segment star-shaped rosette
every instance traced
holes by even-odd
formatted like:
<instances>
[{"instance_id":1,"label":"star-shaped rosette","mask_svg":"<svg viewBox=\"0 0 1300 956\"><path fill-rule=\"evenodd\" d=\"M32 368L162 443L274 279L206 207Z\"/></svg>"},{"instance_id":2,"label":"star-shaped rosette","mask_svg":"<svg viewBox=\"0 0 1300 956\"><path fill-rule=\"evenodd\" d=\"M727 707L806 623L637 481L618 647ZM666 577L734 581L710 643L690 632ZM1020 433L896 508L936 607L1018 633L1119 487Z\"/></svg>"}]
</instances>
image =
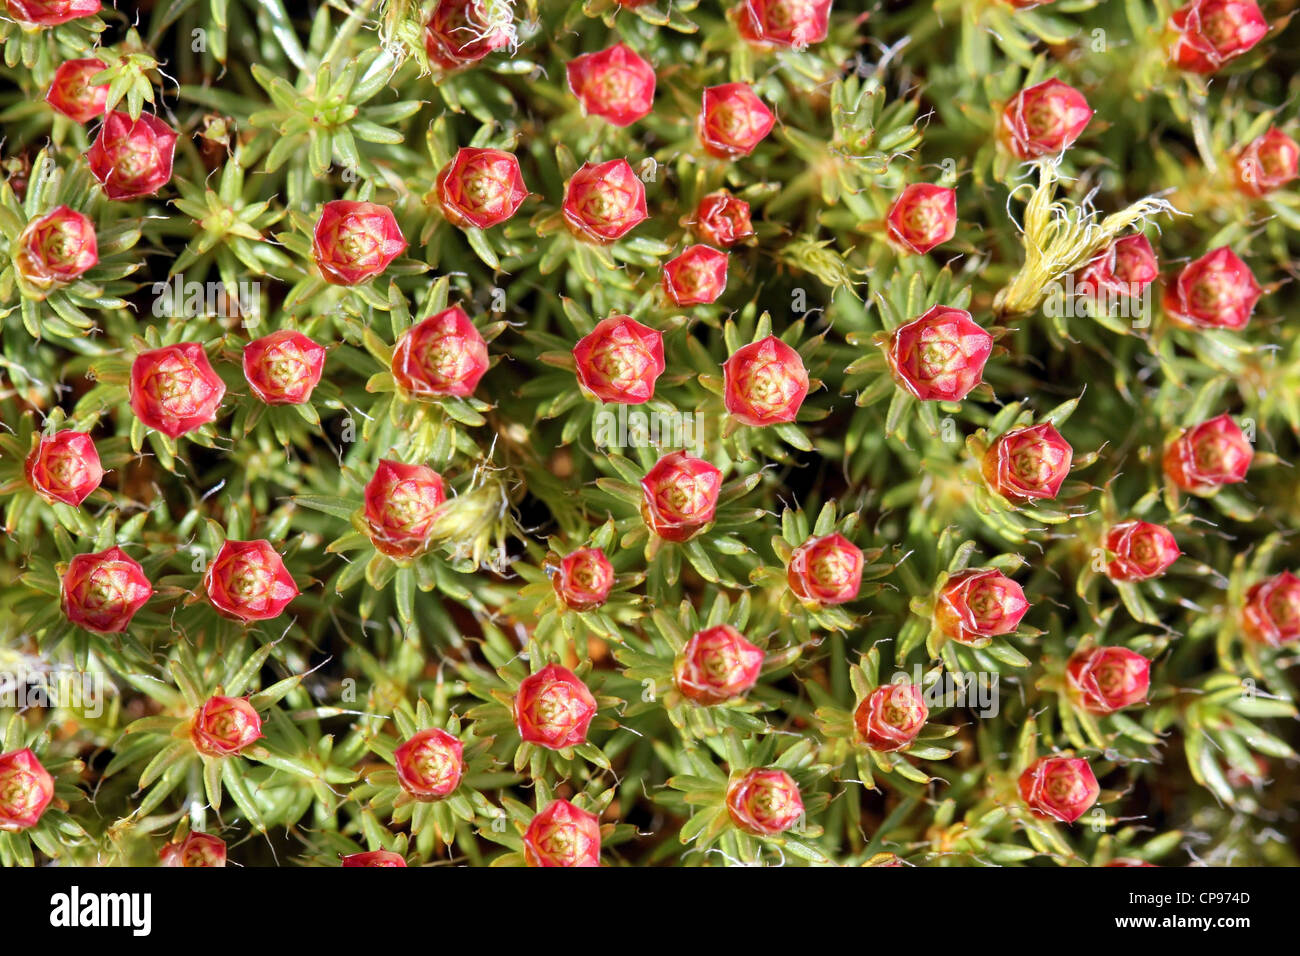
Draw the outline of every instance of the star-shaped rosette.
<instances>
[{"instance_id":1,"label":"star-shaped rosette","mask_svg":"<svg viewBox=\"0 0 1300 956\"><path fill-rule=\"evenodd\" d=\"M812 681L804 684L817 707L815 716L842 767L851 760L858 782L869 790L875 786L875 772L893 774L919 785L928 784L932 777L912 760L947 760L958 750L956 744L942 744L958 733L960 727L931 722L932 711L926 696L943 674L935 669L923 675L921 685L914 685L905 678L881 682L879 647L875 645L847 670L852 700ZM908 792L906 785L894 784Z\"/></svg>"},{"instance_id":2,"label":"star-shaped rosette","mask_svg":"<svg viewBox=\"0 0 1300 956\"><path fill-rule=\"evenodd\" d=\"M1077 643L1067 642L1064 636L1050 632L1043 637L1043 670L1036 680L1036 688L1055 694L1037 718L1047 731L1059 724L1061 736L1076 750L1111 751L1133 760L1146 759L1161 740L1150 728L1152 712L1167 702L1167 693L1152 701L1154 672L1174 639L1172 635L1151 633L1137 624L1118 620L1113 608L1100 613L1095 629L1082 635Z\"/></svg>"},{"instance_id":3,"label":"star-shaped rosette","mask_svg":"<svg viewBox=\"0 0 1300 956\"><path fill-rule=\"evenodd\" d=\"M277 706L298 688L305 674L293 674L257 691L261 672L277 646L266 642L254 649L245 635L219 653L179 639L167 656L166 668L170 681L141 681L141 689L154 703L156 712L133 721L123 731L132 744L118 751L103 773L107 779L135 767L140 795L135 812L146 818L181 786L200 786L211 812L220 812L227 795L248 824L263 834L280 809L276 799L302 799L302 794L278 793L275 779L291 788L305 787L309 796L322 799L332 785L347 785L357 780L357 773L316 753L295 720Z\"/></svg>"},{"instance_id":4,"label":"star-shaped rosette","mask_svg":"<svg viewBox=\"0 0 1300 956\"><path fill-rule=\"evenodd\" d=\"M778 680L816 642L788 643L768 632L757 630L751 618L752 604L746 595L733 603L726 594L719 594L704 613L683 602L675 615L662 608L654 613L638 635L629 634L613 651L627 678L641 683L642 695L627 711L628 716L665 710L671 722L682 733L695 739L714 736L729 727L752 733L766 726L760 714L779 705L784 694L764 682Z\"/></svg>"},{"instance_id":5,"label":"star-shaped rosette","mask_svg":"<svg viewBox=\"0 0 1300 956\"><path fill-rule=\"evenodd\" d=\"M493 785L500 765L491 755L492 739L475 737L473 725L420 697L414 707L404 702L394 709L388 732L372 737L368 746L389 766L368 772L353 794L392 828L408 828L418 849L430 853L436 840L448 845L471 834L476 818L490 817L496 809L478 787Z\"/></svg>"},{"instance_id":6,"label":"star-shaped rosette","mask_svg":"<svg viewBox=\"0 0 1300 956\"><path fill-rule=\"evenodd\" d=\"M736 535L736 530L757 519L763 512L744 506L743 497L763 480L762 471L753 471L727 481L721 470L706 459L673 450L659 456L653 448L637 448L635 460L612 452L598 462L605 474L583 493L593 507L613 515L620 549L643 548L650 597L656 601L664 588L672 588L681 577L683 560L708 582L741 588L727 557L743 553L747 548Z\"/></svg>"},{"instance_id":7,"label":"star-shaped rosette","mask_svg":"<svg viewBox=\"0 0 1300 956\"><path fill-rule=\"evenodd\" d=\"M781 516L781 534L770 539L778 565L763 564L750 572L750 583L779 592L778 605L786 622L800 641L811 641L814 631L851 631L863 618L852 611L857 602L880 592L902 556L897 548L861 548L855 542L865 537L858 511L840 515L838 503L830 500L821 508L813 524L803 508L785 508Z\"/></svg>"},{"instance_id":8,"label":"star-shaped rosette","mask_svg":"<svg viewBox=\"0 0 1300 956\"><path fill-rule=\"evenodd\" d=\"M716 851L744 865L822 863L827 859L815 842L824 829L814 822L828 804L829 794L813 789L832 768L822 760L815 742L804 737L794 742L780 734L742 736L737 730L733 729L704 739L700 747L684 749L669 762L674 773L660 799L668 808L690 815L680 832L680 842L700 852Z\"/></svg>"},{"instance_id":9,"label":"star-shaped rosette","mask_svg":"<svg viewBox=\"0 0 1300 956\"><path fill-rule=\"evenodd\" d=\"M998 53L1027 68L1035 64L1032 51L1037 47L1058 45L1074 34L1070 19L1060 15L1051 0L1000 0L970 12L955 29L960 37L961 48L972 69L981 70L981 65L990 62ZM1070 4L1070 12L1082 12L1097 6L1102 0L1077 0Z\"/></svg>"},{"instance_id":10,"label":"star-shaped rosette","mask_svg":"<svg viewBox=\"0 0 1300 956\"><path fill-rule=\"evenodd\" d=\"M128 278L140 268L140 256L133 251L141 236L141 219L107 215L105 208L112 204L103 197L85 165L64 169L51 151L41 150L32 161L32 168L40 171L21 200L10 182L0 185L0 207L5 213L0 230L7 241L11 283L0 296L0 310L9 314L2 323L16 334L21 327L34 339L74 340L84 338L96 325L91 315L98 309L129 309L127 298L137 285Z\"/></svg>"},{"instance_id":11,"label":"star-shaped rosette","mask_svg":"<svg viewBox=\"0 0 1300 956\"><path fill-rule=\"evenodd\" d=\"M1097 782L1117 765L1109 756L1090 749L1046 752L1047 744L1034 717L1028 717L1022 726L1006 770L994 771L989 780L990 792L1022 831L1030 844L1038 853L1065 859L1078 857L1070 838L1075 830L1089 826L1100 832L1113 832L1120 821L1101 805L1115 802L1123 795L1118 791L1103 791Z\"/></svg>"},{"instance_id":12,"label":"star-shaped rosette","mask_svg":"<svg viewBox=\"0 0 1300 956\"><path fill-rule=\"evenodd\" d=\"M483 461L467 475L459 469L443 475L408 451L392 448L374 464L362 459L356 467L345 465L341 471L348 494L297 494L292 500L305 508L348 523L348 529L328 543L326 551L347 556L347 562L325 585L339 595L365 582L359 605L363 618L372 619L389 598L405 633L415 634L421 623L432 626L430 605L417 606L416 593L436 591L468 601L471 593L461 576L485 569L500 575L508 574L512 560L509 541L520 536L509 488L500 470ZM453 479L460 490L447 486Z\"/></svg>"},{"instance_id":13,"label":"star-shaped rosette","mask_svg":"<svg viewBox=\"0 0 1300 956\"><path fill-rule=\"evenodd\" d=\"M1289 743L1268 729L1268 721L1295 721L1300 714L1292 700L1269 690L1270 685L1260 686L1236 673L1215 670L1198 681L1187 696L1188 703L1181 714L1178 701L1162 701L1160 706L1152 707L1149 725L1152 733L1165 735L1177 724L1184 728L1183 747L1188 767L1197 783L1207 788L1226 805L1240 808L1248 794L1249 784L1267 776L1267 760L1293 762L1300 757Z\"/></svg>"},{"instance_id":14,"label":"star-shaped rosette","mask_svg":"<svg viewBox=\"0 0 1300 956\"><path fill-rule=\"evenodd\" d=\"M527 662L519 657L517 646L498 629L489 625L484 652L496 671L476 670L466 686L469 693L482 701L465 713L478 736L495 738L493 753L512 766L516 773L526 773L534 781L541 781L551 772L564 778L592 774L591 765L609 772L612 763L602 748L610 731L621 726L613 715L626 706L620 697L596 696L606 672L594 670L589 658L572 670L547 661L545 652L533 642L527 646Z\"/></svg>"},{"instance_id":15,"label":"star-shaped rosette","mask_svg":"<svg viewBox=\"0 0 1300 956\"><path fill-rule=\"evenodd\" d=\"M884 424L885 435L906 443L914 417L930 437L941 436L941 417L962 413L962 401L985 402L993 400L993 388L984 381L986 363L1001 350L994 344L1006 331L997 327L984 328L968 310L971 289L957 286L950 270L945 268L929 279L919 266L908 264L896 270L886 293L874 297L882 330L852 330L846 338L853 351L847 353L842 394L855 396L855 404L863 410L890 397ZM866 410L855 413L851 427L879 427L877 414Z\"/></svg>"},{"instance_id":16,"label":"star-shaped rosette","mask_svg":"<svg viewBox=\"0 0 1300 956\"><path fill-rule=\"evenodd\" d=\"M195 526L192 540L171 552L156 583L159 590L182 597L180 606L190 609L188 616L196 631L219 633L232 640L248 632L280 634L297 625L293 604L314 580L303 568L303 535L272 541L247 533L253 530L233 522L225 528L211 518Z\"/></svg>"},{"instance_id":17,"label":"star-shaped rosette","mask_svg":"<svg viewBox=\"0 0 1300 956\"><path fill-rule=\"evenodd\" d=\"M693 377L688 369L667 366L666 360L685 323L683 316L659 317L643 302L627 313L613 312L599 320L575 300L563 296L559 304L566 328L562 334L534 328L520 330L528 345L517 354L547 366L515 388L517 396L533 405L536 422L563 421L560 438L565 445L588 440L598 448L617 447L649 434L651 422L681 425L690 420L688 404L692 395L681 387ZM656 436L669 430L656 424Z\"/></svg>"},{"instance_id":18,"label":"star-shaped rosette","mask_svg":"<svg viewBox=\"0 0 1300 956\"><path fill-rule=\"evenodd\" d=\"M535 785L535 804L531 807L510 796L502 796L501 804L479 821L478 836L506 848L506 852L492 859L491 865L505 867L544 866L601 866L601 855L610 848L637 838L637 826L628 823L600 822L617 795L617 789L593 782L581 792L564 799L558 798L554 786L539 778Z\"/></svg>"},{"instance_id":19,"label":"star-shaped rosette","mask_svg":"<svg viewBox=\"0 0 1300 956\"><path fill-rule=\"evenodd\" d=\"M425 143L436 178L421 200L430 213L418 236L427 254L427 260L434 270L463 256L466 243L484 264L495 271L502 269L502 258L515 258L527 251L527 237L533 235L526 225L521 207L531 197L516 154L521 145L515 137L489 136L493 126L486 126L468 143L458 143L445 114L431 124Z\"/></svg>"},{"instance_id":20,"label":"star-shaped rosette","mask_svg":"<svg viewBox=\"0 0 1300 956\"><path fill-rule=\"evenodd\" d=\"M228 157L219 174L196 183L177 176L174 183L179 195L171 204L189 219L195 234L170 265L167 276L173 281L150 288L171 315L182 317L199 309L184 286L175 286L175 277L183 277L184 283L221 280L228 297L224 309L219 298L212 303L217 308L209 310L205 288L202 311L216 311L223 318L233 318L238 311L242 323L260 323L248 332L261 327L262 301L240 303L240 291L250 288L260 295L263 280L270 286L271 277L293 273L294 259L269 240L271 229L283 219L287 210L274 204L247 201L246 192L251 175L239 154ZM211 116L202 130L202 143L220 148L215 139L229 134L229 126Z\"/></svg>"},{"instance_id":21,"label":"star-shaped rosette","mask_svg":"<svg viewBox=\"0 0 1300 956\"><path fill-rule=\"evenodd\" d=\"M76 784L86 767L81 760L58 757L45 739L41 728L33 726L19 713L14 713L3 725L4 732L0 739L0 867L34 867L39 853L55 860L87 844L91 837L68 810L85 795Z\"/></svg>"},{"instance_id":22,"label":"star-shaped rosette","mask_svg":"<svg viewBox=\"0 0 1300 956\"><path fill-rule=\"evenodd\" d=\"M479 396L487 392L478 383L494 362L488 345L507 328L506 321L486 321L476 315L476 307L449 304L450 283L446 275L431 285L420 312L413 316L396 284L391 285L387 302L393 341L391 345L370 326L355 328L370 360L380 365L366 384L366 391L385 396L374 403L360 433L368 441L381 436L404 434L412 457L444 466L455 454L478 455L478 448L466 430L483 426L492 404Z\"/></svg>"},{"instance_id":23,"label":"star-shaped rosette","mask_svg":"<svg viewBox=\"0 0 1300 956\"><path fill-rule=\"evenodd\" d=\"M827 91L827 104L831 126L831 140L806 135L789 122L784 103L781 135L808 171L806 188L781 191L765 204L764 217L786 217L796 212L799 205L812 196L824 205L822 224L840 231L877 233L881 239L867 250L872 267L896 255L884 240L885 218L896 193L904 183L901 158L913 152L922 142L927 104L914 92L898 99L886 95L887 84L873 66L863 75L869 64L847 48L836 62L854 61L858 67L847 72L835 68L823 75L836 74ZM850 289L854 279L832 253L828 262L819 255L826 248L810 241L798 245L789 258L802 260L808 266L825 262L824 281ZM810 52L778 50L777 60L791 65ZM812 48L829 54L837 48L828 43ZM734 185L739 188L745 182L737 176Z\"/></svg>"},{"instance_id":24,"label":"star-shaped rosette","mask_svg":"<svg viewBox=\"0 0 1300 956\"><path fill-rule=\"evenodd\" d=\"M1071 476L1098 461L1100 450L1077 455L1060 432L1080 401L1076 397L1037 417L1022 401L1006 405L983 426L966 438L966 459L959 469L960 478L968 490L970 503L986 526L1014 545L1042 532L1047 526L1063 524L1084 514L1089 508L1079 500L1094 488L1086 481Z\"/></svg>"},{"instance_id":25,"label":"star-shaped rosette","mask_svg":"<svg viewBox=\"0 0 1300 956\"><path fill-rule=\"evenodd\" d=\"M1070 555L1078 559L1081 545L1088 548L1088 558L1077 578L1075 591L1090 609L1095 620L1100 620L1109 599L1103 596L1109 588L1117 592L1132 619L1151 626L1162 626L1161 610L1180 600L1176 593L1180 584L1192 576L1222 587L1227 580L1216 570L1183 551L1184 545L1190 550L1203 535L1192 512L1187 509L1167 516L1163 513L1159 488L1152 489L1129 506L1120 507L1113 483L1102 492L1097 510L1074 521L1072 534L1049 539L1045 558L1050 561Z\"/></svg>"},{"instance_id":26,"label":"star-shaped rosette","mask_svg":"<svg viewBox=\"0 0 1300 956\"><path fill-rule=\"evenodd\" d=\"M57 525L74 534L93 537L96 527L90 512L111 500L111 493L101 485L106 475L125 466L130 459L126 441L118 437L94 440L90 433L95 429L95 419L69 418L64 410L56 407L48 412L42 424L30 413L16 416L12 423L13 432L0 432L0 496L6 496L3 514L6 529L19 540L31 541L41 527Z\"/></svg>"},{"instance_id":27,"label":"star-shaped rosette","mask_svg":"<svg viewBox=\"0 0 1300 956\"><path fill-rule=\"evenodd\" d=\"M333 200L307 212L291 208L286 229L274 237L295 260L297 280L286 294L282 307L293 316L333 316L342 331L351 315L367 315L371 311L385 312L391 308L391 297L386 291L390 283L427 272L430 266L409 255L408 234L397 221L394 207L372 200L369 185L354 198Z\"/></svg>"},{"instance_id":28,"label":"star-shaped rosette","mask_svg":"<svg viewBox=\"0 0 1300 956\"><path fill-rule=\"evenodd\" d=\"M657 224L650 218L648 193L658 188L659 170L654 158L633 161L618 154L599 155L580 164L567 145L556 146L556 159L564 186L562 196L544 203L527 224L533 233L528 251L503 259L502 268L513 273L532 266L545 276L565 267L591 285L616 283L631 293L634 287L628 271L658 274L662 259L669 255L673 248L655 235Z\"/></svg>"},{"instance_id":29,"label":"star-shaped rosette","mask_svg":"<svg viewBox=\"0 0 1300 956\"><path fill-rule=\"evenodd\" d=\"M24 630L40 636L40 646L50 651L63 645L70 649L77 664L84 668L97 658L125 668L144 666L154 655L149 641L140 637L166 627L169 613L161 608L167 599L179 597L184 591L160 583L172 551L149 552L128 542L149 516L145 511L118 525L114 513L89 526L85 535L74 540L60 528L53 535L58 560L33 554L19 579L30 592L15 603L15 611L24 617Z\"/></svg>"},{"instance_id":30,"label":"star-shaped rosette","mask_svg":"<svg viewBox=\"0 0 1300 956\"><path fill-rule=\"evenodd\" d=\"M515 600L506 605L506 613L523 620L535 621L532 639L549 651L560 654L568 650L577 653L592 638L621 643L624 634L642 618L644 598L630 591L645 581L645 572L631 566L639 563L639 555L618 550L614 523L609 521L599 526L583 543L575 544L557 537L549 538L544 557L536 564L521 559L510 567L524 581Z\"/></svg>"},{"instance_id":31,"label":"star-shaped rosette","mask_svg":"<svg viewBox=\"0 0 1300 956\"><path fill-rule=\"evenodd\" d=\"M124 422L129 422L130 448L138 455L146 445L165 469L176 471L181 439L212 449L220 447L221 435L217 423L228 403L227 394L241 377L238 368L220 360L220 344L186 340L184 336L195 328L194 323L173 323L162 333L157 325L146 328L143 337L133 336L127 354L109 354L92 358L87 376L96 384L80 397L71 415L77 419L95 418L114 408Z\"/></svg>"},{"instance_id":32,"label":"star-shaped rosette","mask_svg":"<svg viewBox=\"0 0 1300 956\"><path fill-rule=\"evenodd\" d=\"M779 336L774 334L770 313L757 314L753 305L742 310L737 320L729 319L722 325L722 346L726 354L721 369L701 369L699 384L722 401L720 410L715 401L702 406L706 414L719 414L724 445L735 458L794 460L784 444L805 452L812 449L812 441L800 426L800 422L811 425L826 418L830 409L807 401L821 391L824 383L813 374L822 374L828 366L824 332L805 340L806 322L801 319L794 322ZM701 355L694 364L703 365Z\"/></svg>"},{"instance_id":33,"label":"star-shaped rosette","mask_svg":"<svg viewBox=\"0 0 1300 956\"><path fill-rule=\"evenodd\" d=\"M1287 560L1286 536L1279 532L1268 536L1253 549L1237 553L1227 571L1222 593L1213 608L1217 612L1200 615L1188 629L1188 637L1199 640L1213 638L1217 657L1225 672L1243 674L1257 685L1280 687L1287 683L1286 671L1294 662L1300 647L1300 570ZM1266 708L1271 704L1261 693L1255 703Z\"/></svg>"},{"instance_id":34,"label":"star-shaped rosette","mask_svg":"<svg viewBox=\"0 0 1300 956\"><path fill-rule=\"evenodd\" d=\"M335 348L316 327L325 325L312 320L300 328L276 328L260 325L248 330L248 339L229 337L218 358L242 370L242 380L232 387L231 395L236 407L228 425L229 434L237 438L267 433L283 448L309 449L322 432L322 413L346 412L341 391L331 379L328 356Z\"/></svg>"},{"instance_id":35,"label":"star-shaped rosette","mask_svg":"<svg viewBox=\"0 0 1300 956\"><path fill-rule=\"evenodd\" d=\"M962 541L955 528L946 530L938 540L931 584L923 576L928 569L907 566L905 581L914 594L910 602L911 615L899 631L895 661L904 663L912 652L923 645L930 660L938 660L951 673L977 672L998 673L1006 668L1027 668L1031 662L1009 639L1033 639L1042 632L1021 623L1032 602L1012 576L1028 564L1022 555L1011 551L982 560L976 541Z\"/></svg>"}]
</instances>

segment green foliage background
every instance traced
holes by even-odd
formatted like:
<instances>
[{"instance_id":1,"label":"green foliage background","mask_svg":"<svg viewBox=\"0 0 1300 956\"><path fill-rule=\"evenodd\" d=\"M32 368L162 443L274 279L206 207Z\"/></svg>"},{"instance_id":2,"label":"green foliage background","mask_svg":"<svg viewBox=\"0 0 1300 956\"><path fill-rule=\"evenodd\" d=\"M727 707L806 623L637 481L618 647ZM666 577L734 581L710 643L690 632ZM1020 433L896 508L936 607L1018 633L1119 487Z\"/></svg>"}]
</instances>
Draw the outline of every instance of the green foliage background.
<instances>
[{"instance_id":1,"label":"green foliage background","mask_svg":"<svg viewBox=\"0 0 1300 956\"><path fill-rule=\"evenodd\" d=\"M413 863L517 861L518 831L553 792L603 808L608 864L862 863L887 850L917 865L1089 865L1129 856L1164 864L1295 864L1295 650L1261 652L1242 643L1236 611L1248 584L1296 564L1300 352L1292 279L1300 211L1292 188L1260 202L1239 197L1222 179L1230 151L1274 123L1295 135L1296 53L1289 1L1264 5L1275 32L1208 85L1163 65L1164 3L1068 0L1018 13L994 0L834 4L829 39L804 51L758 51L744 44L716 0L621 9L604 0L518 3L518 47L451 76L429 74L419 35L427 12L409 0L288 6L277 0L159 1L28 34L6 23L0 80L2 263L23 221L63 201L96 220L102 257L91 292L24 301L9 269L0 276L0 417L14 437L0 461L9 480L32 432L52 420L93 431L112 473L80 511L50 508L10 480L0 564L0 673L38 666L102 670L114 687L102 716L54 708L0 710L10 743L31 743L63 785L41 836L0 834L3 862L149 863L179 825L221 834L241 864L335 864L340 853L395 847ZM1167 272L1219 245L1231 245L1269 289L1244 333L1199 333L1102 321L993 311L1045 227L1024 209L1035 187L1066 216L1107 215L1154 194L1177 208L1144 224ZM685 548L647 549L639 516L618 493L656 460L659 449L598 450L566 354L578 337L612 311L664 330L668 360L655 405L699 414L709 458L737 483L726 521ZM999 713L936 709L931 720L957 728L938 753L874 774L825 714L854 707L860 660L880 675L954 665L1001 675ZM111 202L99 194L83 159L92 134L42 102L54 67L99 45L121 110L156 112L181 132L172 182L150 200ZM1006 330L985 374L996 398L933 411L893 400L879 373L845 371L873 349L871 335L942 300ZM1083 468L1055 522L980 510L964 438L1055 410ZM400 330L445 303L460 303L492 338L493 367L471 401L416 408L367 388ZM361 488L382 456L431 463L457 492L457 522L435 555L408 569L376 560L350 522ZM120 376L143 341L203 341L230 390L213 432L169 445L134 428ZM1032 605L1025 632L988 653L932 658L913 606L955 562L997 562L1014 571ZM727 618L778 658L745 704L702 714L646 687L670 662L673 633ZM797 428L726 434L716 384L726 355L768 327L801 349L816 380ZM683 225L699 197L724 185L752 203L758 239L733 251L728 289L717 305L675 311L657 295L658 266L689 240ZM522 753L497 694L549 659L580 667L604 704L589 747L566 757ZM221 536L273 540L304 593L281 619L244 630L186 599ZM158 593L121 642L72 630L57 612L56 564L115 540L144 563ZM325 286L306 252L320 203L364 197L392 207L411 248L384 276L358 291ZM532 196L510 224L470 236L442 221L430 196L436 171L463 144L514 150ZM1057 168L1017 167L996 151L992 130L1002 101L1049 75L1081 88L1097 115ZM555 222L566 178L581 160L622 157L644 175L651 218L609 251L574 244ZM1179 498L1163 487L1159 451L1176 430L1224 411L1254 423L1258 457L1247 482L1211 499ZM872 554L881 571L843 615L811 615L788 600L776 537L797 545L821 517ZM1083 639L1133 647L1154 658L1151 704L1118 720L1083 727L1058 692L1062 663ZM239 374L239 346L276 328L296 328L331 348L314 414L262 414ZM655 112L623 131L582 113L564 85L564 62L621 39L653 62L659 79ZM450 723L483 748L456 802L393 810L392 750L413 727ZM1090 756L1103 786L1104 820L1062 827L1029 818L1015 799L1014 776L1029 754L1062 748ZM760 842L726 827L716 784L732 768L777 762L797 770L810 813L802 831ZM267 735L264 756L208 770L164 732L217 686L257 695ZM1103 519L1137 513L1176 527L1184 556L1168 577L1122 596L1092 569ZM712 162L693 138L700 90L731 79L752 82L780 123L750 158ZM878 225L900 187L916 180L957 186L958 236L927 257L897 257ZM558 614L547 602L547 553L603 542L627 585L601 614ZM153 285L179 273L188 282L260 283L262 324L250 331L229 315L155 316ZM1232 785L1229 769L1258 773L1254 755L1268 758L1267 785Z\"/></svg>"}]
</instances>

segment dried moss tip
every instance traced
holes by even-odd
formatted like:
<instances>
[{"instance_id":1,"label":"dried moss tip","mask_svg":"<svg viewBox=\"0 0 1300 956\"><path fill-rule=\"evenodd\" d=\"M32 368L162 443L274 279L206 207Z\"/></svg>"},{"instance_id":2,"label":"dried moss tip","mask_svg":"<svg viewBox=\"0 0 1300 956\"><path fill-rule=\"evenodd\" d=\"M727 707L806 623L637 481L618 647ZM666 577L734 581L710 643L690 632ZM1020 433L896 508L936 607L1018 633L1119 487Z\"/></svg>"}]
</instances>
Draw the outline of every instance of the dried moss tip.
<instances>
[{"instance_id":1,"label":"dried moss tip","mask_svg":"<svg viewBox=\"0 0 1300 956\"><path fill-rule=\"evenodd\" d=\"M476 473L474 486L468 491L447 501L432 527L430 541L447 549L455 560L472 560L476 565L499 566L508 552L507 541L515 532L517 525L513 515L508 485L500 469L481 466Z\"/></svg>"},{"instance_id":2,"label":"dried moss tip","mask_svg":"<svg viewBox=\"0 0 1300 956\"><path fill-rule=\"evenodd\" d=\"M995 297L994 309L999 318L1005 319L1030 313L1039 307L1053 284L1081 268L1099 251L1124 234L1140 230L1150 221L1159 215L1180 213L1173 205L1159 196L1147 196L1102 219L1092 202L1096 189L1080 201L1057 197L1058 172L1056 160L1038 162L1039 178L1037 185L1023 184L1012 190L1009 200L1026 187L1032 189L1019 229L1025 251L1025 261L1018 273Z\"/></svg>"}]
</instances>

